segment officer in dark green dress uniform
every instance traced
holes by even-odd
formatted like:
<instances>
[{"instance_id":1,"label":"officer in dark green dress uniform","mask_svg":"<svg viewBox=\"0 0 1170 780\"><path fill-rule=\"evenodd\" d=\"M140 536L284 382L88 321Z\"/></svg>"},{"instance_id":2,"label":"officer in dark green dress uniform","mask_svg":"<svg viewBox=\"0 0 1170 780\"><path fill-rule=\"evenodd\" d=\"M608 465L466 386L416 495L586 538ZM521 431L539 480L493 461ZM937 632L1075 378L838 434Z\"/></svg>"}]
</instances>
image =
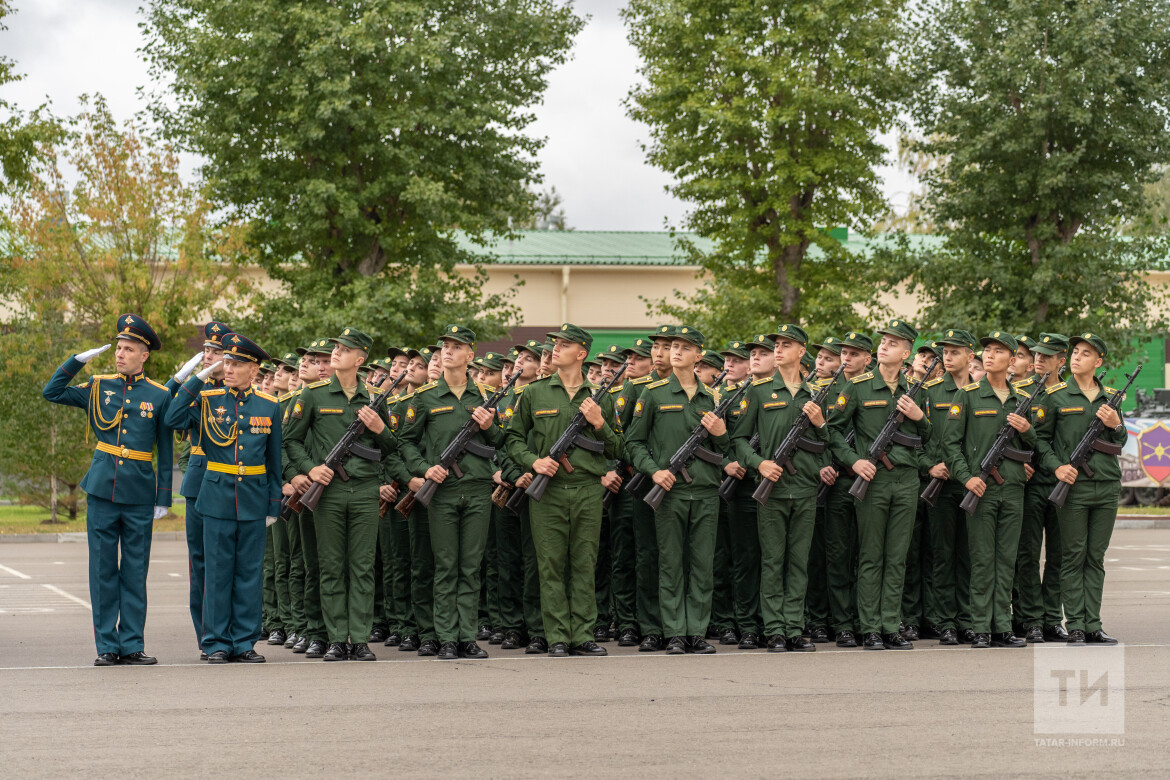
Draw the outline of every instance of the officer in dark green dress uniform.
<instances>
[{"instance_id":1,"label":"officer in dark green dress uniform","mask_svg":"<svg viewBox=\"0 0 1170 780\"><path fill-rule=\"evenodd\" d=\"M223 386L205 390L205 371L185 382L176 401L187 415L186 426L199 425L199 438L206 453L205 472L195 505L204 522L205 584L203 649L212 665L233 662L262 663L265 659L252 648L260 635L262 607L262 569L266 526L276 523L281 501L281 418L277 398L251 389L261 361L269 355L245 336L231 332L223 337Z\"/></svg>"},{"instance_id":2,"label":"officer in dark green dress uniform","mask_svg":"<svg viewBox=\"0 0 1170 780\"><path fill-rule=\"evenodd\" d=\"M96 375L76 387L69 384L88 362L110 347L105 345L68 358L45 386L42 394L48 401L88 410L88 421L97 441L92 463L80 485L87 494L87 529L90 595L97 653L96 666L156 664L156 659L144 653L144 629L147 601L146 583L152 535L152 521L166 515L171 502L172 430L163 423L172 395L166 387L145 377L142 369L151 352L162 348L155 331L138 315L124 314L118 318L115 359L117 374Z\"/></svg>"}]
</instances>

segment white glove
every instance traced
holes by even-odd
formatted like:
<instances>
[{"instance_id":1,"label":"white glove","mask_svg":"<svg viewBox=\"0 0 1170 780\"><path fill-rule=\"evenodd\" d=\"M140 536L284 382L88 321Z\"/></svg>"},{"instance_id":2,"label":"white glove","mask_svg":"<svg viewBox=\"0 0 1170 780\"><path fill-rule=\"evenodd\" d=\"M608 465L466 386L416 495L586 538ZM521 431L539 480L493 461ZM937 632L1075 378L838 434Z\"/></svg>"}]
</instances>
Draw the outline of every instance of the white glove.
<instances>
[{"instance_id":1,"label":"white glove","mask_svg":"<svg viewBox=\"0 0 1170 780\"><path fill-rule=\"evenodd\" d=\"M153 519L155 520L159 520L165 517L169 514L169 508L164 506L154 506Z\"/></svg>"},{"instance_id":2,"label":"white glove","mask_svg":"<svg viewBox=\"0 0 1170 780\"><path fill-rule=\"evenodd\" d=\"M221 366L223 361L221 360L206 368L198 372L197 377L202 381L206 381L208 378L217 368Z\"/></svg>"},{"instance_id":3,"label":"white glove","mask_svg":"<svg viewBox=\"0 0 1170 780\"><path fill-rule=\"evenodd\" d=\"M111 348L111 344L107 344L75 355L75 359L84 364L90 362L93 358Z\"/></svg>"},{"instance_id":4,"label":"white glove","mask_svg":"<svg viewBox=\"0 0 1170 780\"><path fill-rule=\"evenodd\" d=\"M265 519L265 524L266 528L274 525L277 521L277 516L267 516Z\"/></svg>"},{"instance_id":5,"label":"white glove","mask_svg":"<svg viewBox=\"0 0 1170 780\"><path fill-rule=\"evenodd\" d=\"M190 377L194 370L201 362L203 357L202 352L200 352L187 361L179 371L175 374L175 378L179 383L183 383Z\"/></svg>"}]
</instances>

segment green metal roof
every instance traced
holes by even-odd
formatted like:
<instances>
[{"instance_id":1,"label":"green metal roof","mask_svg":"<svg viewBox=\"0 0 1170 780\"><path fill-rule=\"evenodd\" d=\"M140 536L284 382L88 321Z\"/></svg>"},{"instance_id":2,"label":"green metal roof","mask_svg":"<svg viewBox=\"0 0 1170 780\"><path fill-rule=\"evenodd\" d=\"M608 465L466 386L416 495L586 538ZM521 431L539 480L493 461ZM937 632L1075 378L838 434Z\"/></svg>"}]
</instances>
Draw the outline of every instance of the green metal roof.
<instances>
[{"instance_id":1,"label":"green metal roof","mask_svg":"<svg viewBox=\"0 0 1170 780\"><path fill-rule=\"evenodd\" d=\"M481 255L495 255L496 263L522 265L546 265L686 266L686 259L676 248L676 239L682 237L693 241L700 250L711 251L715 242L691 232L647 231L521 231L516 239L495 241L486 248L475 245L460 232L455 237L462 249ZM845 228L836 228L828 231L849 250L863 254L884 241L849 234ZM909 240L913 246L942 241L938 236L910 235ZM810 247L809 258L821 256L820 248Z\"/></svg>"}]
</instances>

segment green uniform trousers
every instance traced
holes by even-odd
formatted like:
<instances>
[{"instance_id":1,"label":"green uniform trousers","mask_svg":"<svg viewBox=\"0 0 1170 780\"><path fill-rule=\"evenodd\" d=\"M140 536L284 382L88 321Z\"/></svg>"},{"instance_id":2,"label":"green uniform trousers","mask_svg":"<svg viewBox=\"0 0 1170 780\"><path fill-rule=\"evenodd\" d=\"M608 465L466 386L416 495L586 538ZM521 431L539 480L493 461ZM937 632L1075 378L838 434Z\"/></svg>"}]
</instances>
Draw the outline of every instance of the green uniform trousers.
<instances>
[{"instance_id":1,"label":"green uniform trousers","mask_svg":"<svg viewBox=\"0 0 1170 780\"><path fill-rule=\"evenodd\" d=\"M713 557L713 585L712 608L710 630L720 634L729 629L736 629L732 579L732 559L728 521L728 505L720 500L717 522L716 539Z\"/></svg>"},{"instance_id":2,"label":"green uniform trousers","mask_svg":"<svg viewBox=\"0 0 1170 780\"><path fill-rule=\"evenodd\" d=\"M931 550L934 599L934 614L926 613L927 623L942 629L965 629L971 627L970 586L970 561L968 539L967 516L959 505L966 493L966 488L953 480L948 480L942 489L935 506L926 511Z\"/></svg>"},{"instance_id":3,"label":"green uniform trousers","mask_svg":"<svg viewBox=\"0 0 1170 780\"><path fill-rule=\"evenodd\" d=\"M761 541L758 528L758 511L760 506L751 495L754 489L754 483L746 482L740 485L728 506L728 535L731 559L731 580L734 616L734 625L740 634L749 633L760 635L762 630L760 593L761 583Z\"/></svg>"},{"instance_id":4,"label":"green uniform trousers","mask_svg":"<svg viewBox=\"0 0 1170 780\"><path fill-rule=\"evenodd\" d=\"M482 557L480 577L481 587L478 609L478 625L496 628L499 624L497 549L496 526L494 518L494 505L490 505L484 552Z\"/></svg>"},{"instance_id":5,"label":"green uniform trousers","mask_svg":"<svg viewBox=\"0 0 1170 780\"><path fill-rule=\"evenodd\" d=\"M1025 487L1023 516L1016 565L1013 606L1014 622L1025 628L1060 625L1063 621L1060 584L1061 552L1061 538L1057 507L1047 499L1055 485L1051 482L1037 482L1035 477ZM1041 576L1041 547L1044 551L1043 575Z\"/></svg>"},{"instance_id":6,"label":"green uniform trousers","mask_svg":"<svg viewBox=\"0 0 1170 780\"><path fill-rule=\"evenodd\" d=\"M391 507L387 507L385 514L379 519L379 548L382 562L381 581L384 627L388 633L411 634L414 623L411 607L411 563L409 522Z\"/></svg>"},{"instance_id":7,"label":"green uniform trousers","mask_svg":"<svg viewBox=\"0 0 1170 780\"><path fill-rule=\"evenodd\" d=\"M828 592L831 625L833 632L855 631L857 626L857 559L858 533L856 503L848 491L854 478L842 473L829 491L825 511L825 534L826 588Z\"/></svg>"},{"instance_id":8,"label":"green uniform trousers","mask_svg":"<svg viewBox=\"0 0 1170 780\"><path fill-rule=\"evenodd\" d=\"M706 489L697 489L684 496L668 491L654 518L659 560L659 601L664 637L703 636L710 622L713 590L713 562L719 500L716 486Z\"/></svg>"},{"instance_id":9,"label":"green uniform trousers","mask_svg":"<svg viewBox=\"0 0 1170 780\"><path fill-rule=\"evenodd\" d=\"M374 586L374 599L373 628L385 631L388 627L387 618L387 592L384 588L385 571L383 567L381 537L381 523L379 523L378 534L376 538L374 562L373 566Z\"/></svg>"},{"instance_id":10,"label":"green uniform trousers","mask_svg":"<svg viewBox=\"0 0 1170 780\"><path fill-rule=\"evenodd\" d=\"M637 603L636 548L634 534L633 506L634 498L628 492L620 491L610 508L608 517L610 562L610 590L612 607L611 618L620 632L629 629L638 630Z\"/></svg>"},{"instance_id":11,"label":"green uniform trousers","mask_svg":"<svg viewBox=\"0 0 1170 780\"><path fill-rule=\"evenodd\" d=\"M98 653L130 654L144 649L144 629L147 607L147 578L152 538L152 504L119 504L87 494L87 535L89 558L89 586L95 642Z\"/></svg>"},{"instance_id":12,"label":"green uniform trousers","mask_svg":"<svg viewBox=\"0 0 1170 780\"><path fill-rule=\"evenodd\" d=\"M901 466L887 472L880 465L863 502L855 501L858 534L857 607L859 627L863 633L893 634L898 632L907 553L917 505L918 472L914 469Z\"/></svg>"},{"instance_id":13,"label":"green uniform trousers","mask_svg":"<svg viewBox=\"0 0 1170 780\"><path fill-rule=\"evenodd\" d=\"M524 568L520 516L507 509L492 505L492 511L496 542L497 600L498 621L492 624L497 631L523 633L523 596Z\"/></svg>"},{"instance_id":14,"label":"green uniform trousers","mask_svg":"<svg viewBox=\"0 0 1170 780\"><path fill-rule=\"evenodd\" d=\"M1061 547L1061 571L1060 590L1069 631L1078 629L1091 633L1102 628L1101 611L1105 574L1104 560L1116 519L1120 487L1118 482L1079 481L1071 487L1065 507L1058 509Z\"/></svg>"},{"instance_id":15,"label":"green uniform trousers","mask_svg":"<svg viewBox=\"0 0 1170 780\"><path fill-rule=\"evenodd\" d=\"M299 516L294 514L286 521L277 521L285 522L289 564L288 569L289 621L285 628L288 633L295 633L299 636L306 635L306 619L304 602L305 590L305 563Z\"/></svg>"},{"instance_id":16,"label":"green uniform trousers","mask_svg":"<svg viewBox=\"0 0 1170 780\"><path fill-rule=\"evenodd\" d=\"M203 651L209 654L224 651L233 656L252 650L260 635L262 608L262 571L266 533L263 519L240 521L204 515L205 585Z\"/></svg>"},{"instance_id":17,"label":"green uniform trousers","mask_svg":"<svg viewBox=\"0 0 1170 780\"><path fill-rule=\"evenodd\" d=\"M919 499L916 509L914 524L907 553L907 560L901 612L901 620L908 626L922 626L927 614L932 614L937 611L933 605L933 587L931 548L928 525L928 505ZM924 489L927 482L920 481L919 489Z\"/></svg>"},{"instance_id":18,"label":"green uniform trousers","mask_svg":"<svg viewBox=\"0 0 1170 780\"><path fill-rule=\"evenodd\" d=\"M554 479L540 502L528 501L532 534L540 586L540 600L544 635L550 645L561 642L574 646L593 640L593 629L597 621L594 575L601 527L602 489L598 481L562 482Z\"/></svg>"},{"instance_id":19,"label":"green uniform trousers","mask_svg":"<svg viewBox=\"0 0 1170 780\"><path fill-rule=\"evenodd\" d=\"M827 628L830 624L830 617L826 570L825 543L824 539L827 510L825 506L817 505L815 511L813 530L808 559L808 580L805 599L805 625L809 628Z\"/></svg>"},{"instance_id":20,"label":"green uniform trousers","mask_svg":"<svg viewBox=\"0 0 1170 780\"><path fill-rule=\"evenodd\" d=\"M435 632L439 643L476 641L481 593L481 568L486 548L491 512L491 485L481 480L461 480L455 484L440 487L427 509L431 546L434 556L434 598L433 603Z\"/></svg>"},{"instance_id":21,"label":"green uniform trousers","mask_svg":"<svg viewBox=\"0 0 1170 780\"><path fill-rule=\"evenodd\" d=\"M635 550L637 617L639 628L643 636L652 635L663 635L662 619L659 598L659 551L656 537L655 512L642 500L641 496L631 496Z\"/></svg>"},{"instance_id":22,"label":"green uniform trousers","mask_svg":"<svg viewBox=\"0 0 1170 780\"><path fill-rule=\"evenodd\" d=\"M279 629L288 630L287 626L291 623L291 611L289 603L289 582L288 578L289 560L287 528L288 523L279 519L266 529L264 566L263 623L269 632Z\"/></svg>"},{"instance_id":23,"label":"green uniform trousers","mask_svg":"<svg viewBox=\"0 0 1170 780\"><path fill-rule=\"evenodd\" d=\"M436 640L434 617L434 556L431 543L428 508L416 503L407 521L409 534L410 562L411 623L404 627L404 635L418 634L420 641Z\"/></svg>"},{"instance_id":24,"label":"green uniform trousers","mask_svg":"<svg viewBox=\"0 0 1170 780\"><path fill-rule=\"evenodd\" d=\"M816 507L815 495L783 495L775 489L767 504L758 510L758 529L761 559L760 602L765 636L799 637L804 628L804 605L808 579L808 558L815 523Z\"/></svg>"},{"instance_id":25,"label":"green uniform trousers","mask_svg":"<svg viewBox=\"0 0 1170 780\"><path fill-rule=\"evenodd\" d=\"M967 521L967 532L970 561L970 592L971 628L977 633L1002 633L1012 630L1011 591L1023 509L1023 485L1001 485L991 483L988 487L974 513Z\"/></svg>"},{"instance_id":26,"label":"green uniform trousers","mask_svg":"<svg viewBox=\"0 0 1170 780\"><path fill-rule=\"evenodd\" d=\"M524 624L530 638L544 637L544 624L541 603L541 585L531 520L530 507L533 502L529 500L523 503L520 514L521 543L523 559L523 589L522 593Z\"/></svg>"},{"instance_id":27,"label":"green uniform trousers","mask_svg":"<svg viewBox=\"0 0 1170 780\"><path fill-rule=\"evenodd\" d=\"M596 558L594 579L595 583L596 619L596 626L608 629L612 621L612 613L611 566L612 568L608 514L603 509L600 522L599 533L598 553Z\"/></svg>"},{"instance_id":28,"label":"green uniform trousers","mask_svg":"<svg viewBox=\"0 0 1170 780\"><path fill-rule=\"evenodd\" d=\"M374 609L374 559L378 528L378 480L351 480L347 482L333 482L324 492L314 512L320 573L320 596L322 615L326 627L327 639L330 643L366 643L372 628Z\"/></svg>"},{"instance_id":29,"label":"green uniform trousers","mask_svg":"<svg viewBox=\"0 0 1170 780\"><path fill-rule=\"evenodd\" d=\"M300 534L304 566L303 593L303 605L305 617L305 625L303 633L310 641L327 641L328 633L323 615L321 596L321 571L319 561L319 545L315 512L305 508L299 515Z\"/></svg>"}]
</instances>

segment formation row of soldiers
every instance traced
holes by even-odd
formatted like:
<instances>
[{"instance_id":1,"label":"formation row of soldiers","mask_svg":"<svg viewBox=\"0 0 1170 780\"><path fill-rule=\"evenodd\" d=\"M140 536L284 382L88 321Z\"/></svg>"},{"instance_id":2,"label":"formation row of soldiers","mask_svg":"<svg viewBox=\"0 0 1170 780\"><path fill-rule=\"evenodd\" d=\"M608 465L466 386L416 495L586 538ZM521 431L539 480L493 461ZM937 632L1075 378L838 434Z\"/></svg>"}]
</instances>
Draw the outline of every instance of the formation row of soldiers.
<instances>
[{"instance_id":1,"label":"formation row of soldiers","mask_svg":"<svg viewBox=\"0 0 1170 780\"><path fill-rule=\"evenodd\" d=\"M978 340L958 328L916 348L917 330L896 318L869 335L853 332L813 344L795 323L713 350L693 327L664 325L627 347L612 344L594 354L591 334L570 323L536 341L476 357L474 332L449 325L433 345L372 358L372 337L354 327L274 359L220 322L206 325L204 349L164 386L141 378L121 355L158 342L140 318L119 320L119 373L67 387L91 353L68 359L44 390L47 399L88 408L98 446L88 480L92 599L100 663L141 663L150 509L169 505L168 485L149 469L152 444L160 474L169 474L172 430L191 448L183 483L191 564L191 614L201 652L210 662L264 661L253 646L259 639L329 661L374 659L371 642L442 659L488 657L478 641L555 656L605 655L608 640L649 652L714 654L716 642L772 651L812 651L820 642L870 649L909 649L918 638L937 638L942 645L1021 647L1030 642L1114 643L1100 625L1105 556L1116 513L1121 474L1113 451L1127 439L1112 390L1095 378L1109 351L1097 335L1020 337L998 331ZM1079 470L1070 464L1072 451L1095 419L1106 428L1102 445ZM122 536L122 574L107 560L110 529ZM1062 508L1047 500L1058 481L1072 486ZM1008 452L991 474L981 467L990 449ZM335 446L350 432L357 444L338 458ZM929 502L918 497L933 481L942 487ZM312 488L320 493L313 509L299 504Z\"/></svg>"}]
</instances>

